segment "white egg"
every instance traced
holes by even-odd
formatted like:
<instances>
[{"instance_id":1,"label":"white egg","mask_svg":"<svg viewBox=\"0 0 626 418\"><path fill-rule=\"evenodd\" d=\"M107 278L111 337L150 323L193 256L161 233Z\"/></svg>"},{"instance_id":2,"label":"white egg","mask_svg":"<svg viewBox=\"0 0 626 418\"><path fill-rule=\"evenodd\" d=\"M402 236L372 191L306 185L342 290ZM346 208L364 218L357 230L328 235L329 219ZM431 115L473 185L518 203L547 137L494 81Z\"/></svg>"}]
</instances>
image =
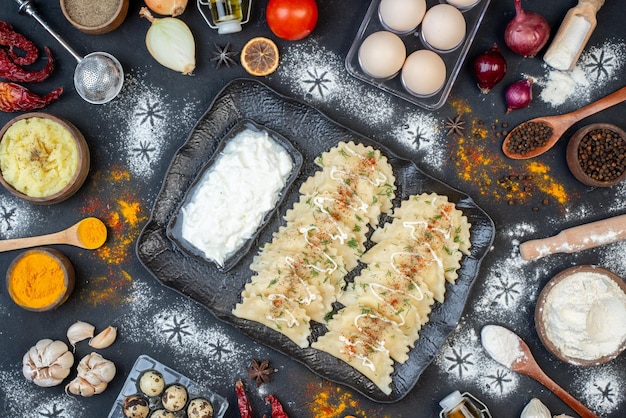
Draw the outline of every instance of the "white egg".
<instances>
[{"instance_id":1,"label":"white egg","mask_svg":"<svg viewBox=\"0 0 626 418\"><path fill-rule=\"evenodd\" d=\"M363 71L372 77L384 79L392 77L400 71L406 57L406 48L402 40L396 34L386 31L379 31L370 35L364 40L359 49L358 54L359 63Z\"/></svg>"},{"instance_id":2,"label":"white egg","mask_svg":"<svg viewBox=\"0 0 626 418\"><path fill-rule=\"evenodd\" d=\"M447 4L448 3L460 9L468 9L476 5L476 4L480 2L480 0L447 0Z\"/></svg>"},{"instance_id":3,"label":"white egg","mask_svg":"<svg viewBox=\"0 0 626 418\"><path fill-rule=\"evenodd\" d=\"M460 45L465 37L466 31L466 23L463 14L456 8L448 4L439 4L430 8L426 13L423 20L421 30L422 40L430 47L435 50L445 52L453 50Z\"/></svg>"},{"instance_id":4,"label":"white egg","mask_svg":"<svg viewBox=\"0 0 626 418\"><path fill-rule=\"evenodd\" d=\"M378 11L380 20L384 27L393 32L401 34L406 34L415 30L422 21L426 11L426 0L381 0Z\"/></svg>"},{"instance_id":5,"label":"white egg","mask_svg":"<svg viewBox=\"0 0 626 418\"><path fill-rule=\"evenodd\" d=\"M401 80L404 86L410 93L419 97L428 97L437 93L442 87L446 80L446 66L442 58L436 53L430 50L418 50L409 55L406 60L402 69Z\"/></svg>"}]
</instances>

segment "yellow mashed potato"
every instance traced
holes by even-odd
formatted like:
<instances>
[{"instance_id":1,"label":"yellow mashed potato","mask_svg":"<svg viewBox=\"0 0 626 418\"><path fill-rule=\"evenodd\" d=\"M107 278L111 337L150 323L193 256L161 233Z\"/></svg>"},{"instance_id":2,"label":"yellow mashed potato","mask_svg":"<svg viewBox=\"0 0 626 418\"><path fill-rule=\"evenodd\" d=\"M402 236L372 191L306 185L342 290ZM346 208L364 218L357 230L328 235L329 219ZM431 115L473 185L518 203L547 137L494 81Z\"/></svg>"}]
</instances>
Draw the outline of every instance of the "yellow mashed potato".
<instances>
[{"instance_id":1,"label":"yellow mashed potato","mask_svg":"<svg viewBox=\"0 0 626 418\"><path fill-rule=\"evenodd\" d=\"M45 197L53 195L63 189L73 179L78 167L78 148L70 131L59 123L46 118L33 117L19 120L10 126L3 136L0 142L0 168L3 177L7 183L20 192L31 197Z\"/></svg>"}]
</instances>

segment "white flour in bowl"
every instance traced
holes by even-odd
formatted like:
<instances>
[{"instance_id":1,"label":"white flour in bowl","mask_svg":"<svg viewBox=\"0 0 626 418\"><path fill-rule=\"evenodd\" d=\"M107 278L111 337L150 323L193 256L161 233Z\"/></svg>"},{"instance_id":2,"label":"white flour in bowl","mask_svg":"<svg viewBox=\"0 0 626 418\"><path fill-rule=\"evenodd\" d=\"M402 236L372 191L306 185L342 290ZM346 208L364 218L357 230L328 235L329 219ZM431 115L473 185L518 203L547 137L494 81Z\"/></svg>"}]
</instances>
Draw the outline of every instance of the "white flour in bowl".
<instances>
[{"instance_id":1,"label":"white flour in bowl","mask_svg":"<svg viewBox=\"0 0 626 418\"><path fill-rule=\"evenodd\" d=\"M586 360L594 360L613 353L626 341L626 295L617 284L602 273L594 272L577 272L559 282L553 287L548 295L544 306L543 321L548 339L566 356Z\"/></svg>"}]
</instances>

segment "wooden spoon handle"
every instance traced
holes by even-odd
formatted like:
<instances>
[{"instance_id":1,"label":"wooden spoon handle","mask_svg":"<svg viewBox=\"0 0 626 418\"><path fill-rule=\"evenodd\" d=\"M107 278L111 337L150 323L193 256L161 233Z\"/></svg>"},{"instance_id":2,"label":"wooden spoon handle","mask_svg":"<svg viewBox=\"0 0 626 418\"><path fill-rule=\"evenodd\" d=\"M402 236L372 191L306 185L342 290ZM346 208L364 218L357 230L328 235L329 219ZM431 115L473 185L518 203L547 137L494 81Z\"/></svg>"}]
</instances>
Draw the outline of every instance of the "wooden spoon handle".
<instances>
[{"instance_id":1,"label":"wooden spoon handle","mask_svg":"<svg viewBox=\"0 0 626 418\"><path fill-rule=\"evenodd\" d=\"M567 114L573 122L580 120L598 112L620 103L626 100L626 85L615 92L608 95L577 110Z\"/></svg>"},{"instance_id":2,"label":"wooden spoon handle","mask_svg":"<svg viewBox=\"0 0 626 418\"><path fill-rule=\"evenodd\" d=\"M62 231L54 233L40 236L21 238L2 240L0 240L0 252L3 252L45 245L58 244L64 244L65 231Z\"/></svg>"},{"instance_id":3,"label":"wooden spoon handle","mask_svg":"<svg viewBox=\"0 0 626 418\"><path fill-rule=\"evenodd\" d=\"M570 394L562 388L541 370L537 367L532 374L528 374L551 391L567 404L571 408L583 418L598 418L598 416Z\"/></svg>"},{"instance_id":4,"label":"wooden spoon handle","mask_svg":"<svg viewBox=\"0 0 626 418\"><path fill-rule=\"evenodd\" d=\"M626 214L566 229L556 235L551 237L527 241L520 245L520 253L522 258L526 260L534 260L550 254L559 253L571 253L615 242L626 239Z\"/></svg>"}]
</instances>

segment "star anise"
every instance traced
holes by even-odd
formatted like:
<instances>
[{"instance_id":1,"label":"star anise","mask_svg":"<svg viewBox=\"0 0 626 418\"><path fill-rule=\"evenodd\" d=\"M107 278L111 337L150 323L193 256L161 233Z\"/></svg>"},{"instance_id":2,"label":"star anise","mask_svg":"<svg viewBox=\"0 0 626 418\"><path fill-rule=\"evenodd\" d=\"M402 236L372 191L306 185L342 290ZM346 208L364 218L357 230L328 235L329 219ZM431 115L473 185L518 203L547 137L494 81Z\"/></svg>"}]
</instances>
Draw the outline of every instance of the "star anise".
<instances>
[{"instance_id":1,"label":"star anise","mask_svg":"<svg viewBox=\"0 0 626 418\"><path fill-rule=\"evenodd\" d=\"M276 371L275 369L271 368L269 360L265 360L261 362L255 359L251 359L251 366L245 368L249 374L248 379L252 380L256 380L257 387L264 383L269 383L270 379L270 375Z\"/></svg>"},{"instance_id":2,"label":"star anise","mask_svg":"<svg viewBox=\"0 0 626 418\"><path fill-rule=\"evenodd\" d=\"M465 121L463 120L461 115L457 115L454 119L448 118L444 128L448 130L447 135L453 135L462 136L464 129Z\"/></svg>"},{"instance_id":3,"label":"star anise","mask_svg":"<svg viewBox=\"0 0 626 418\"><path fill-rule=\"evenodd\" d=\"M238 54L236 51L232 51L230 43L227 43L224 47L214 44L215 48L211 61L216 61L216 68L219 68L223 65L229 68L232 65L236 65L236 62L233 57L234 57Z\"/></svg>"}]
</instances>

